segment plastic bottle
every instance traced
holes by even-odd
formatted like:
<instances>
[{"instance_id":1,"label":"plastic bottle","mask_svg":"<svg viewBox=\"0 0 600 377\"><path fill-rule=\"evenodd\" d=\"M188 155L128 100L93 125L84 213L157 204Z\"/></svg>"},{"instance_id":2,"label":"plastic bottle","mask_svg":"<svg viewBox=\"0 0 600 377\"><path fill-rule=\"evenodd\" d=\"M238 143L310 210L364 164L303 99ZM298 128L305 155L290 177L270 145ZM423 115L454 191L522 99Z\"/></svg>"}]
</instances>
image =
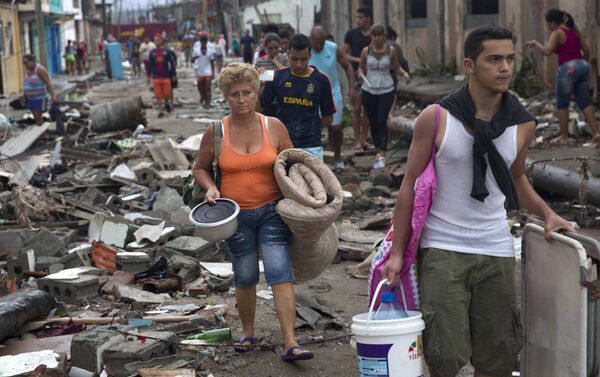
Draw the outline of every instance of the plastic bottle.
<instances>
[{"instance_id":1,"label":"plastic bottle","mask_svg":"<svg viewBox=\"0 0 600 377\"><path fill-rule=\"evenodd\" d=\"M220 329L216 329L207 331L200 334L190 336L185 339L189 340L204 340L210 342L227 341L231 339L231 332L230 328L222 328Z\"/></svg>"},{"instance_id":2,"label":"plastic bottle","mask_svg":"<svg viewBox=\"0 0 600 377\"><path fill-rule=\"evenodd\" d=\"M376 312L373 316L373 320L389 320L407 318L409 314L396 302L396 294L393 292L384 292L381 296L381 304Z\"/></svg>"}]
</instances>

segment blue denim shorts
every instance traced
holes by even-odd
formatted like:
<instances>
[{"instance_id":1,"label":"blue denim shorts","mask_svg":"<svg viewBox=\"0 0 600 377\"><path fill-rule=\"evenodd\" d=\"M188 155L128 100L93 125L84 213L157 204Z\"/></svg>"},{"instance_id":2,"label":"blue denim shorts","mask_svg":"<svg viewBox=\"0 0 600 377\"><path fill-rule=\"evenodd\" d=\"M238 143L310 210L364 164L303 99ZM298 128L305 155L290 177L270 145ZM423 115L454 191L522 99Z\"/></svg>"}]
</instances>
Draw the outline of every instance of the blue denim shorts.
<instances>
[{"instance_id":1,"label":"blue denim shorts","mask_svg":"<svg viewBox=\"0 0 600 377\"><path fill-rule=\"evenodd\" d=\"M36 99L27 99L26 107L30 110L33 111L38 111L43 112L47 111L47 108L48 98L46 97L42 98Z\"/></svg>"},{"instance_id":2,"label":"blue denim shorts","mask_svg":"<svg viewBox=\"0 0 600 377\"><path fill-rule=\"evenodd\" d=\"M266 281L269 285L294 281L289 248L291 233L275 209L278 199L257 209L247 210L241 210L237 217L238 225L236 233L227 240L233 266L235 287L246 288L255 286L259 281L259 251L262 256Z\"/></svg>"},{"instance_id":3,"label":"blue denim shorts","mask_svg":"<svg viewBox=\"0 0 600 377\"><path fill-rule=\"evenodd\" d=\"M584 109L591 104L590 87L590 70L587 61L580 59L568 61L562 64L558 70L555 83L556 101L556 105L557 109L564 109L568 108L571 97L574 94L577 105L580 109Z\"/></svg>"}]
</instances>

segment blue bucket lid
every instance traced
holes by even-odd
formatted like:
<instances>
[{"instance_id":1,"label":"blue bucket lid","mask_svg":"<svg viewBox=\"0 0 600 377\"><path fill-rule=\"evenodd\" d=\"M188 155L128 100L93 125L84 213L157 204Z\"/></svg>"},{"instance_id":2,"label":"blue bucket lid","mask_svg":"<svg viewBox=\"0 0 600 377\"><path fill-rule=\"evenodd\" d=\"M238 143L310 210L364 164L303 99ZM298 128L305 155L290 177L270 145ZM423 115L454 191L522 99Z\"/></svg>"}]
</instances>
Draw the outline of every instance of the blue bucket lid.
<instances>
[{"instance_id":1,"label":"blue bucket lid","mask_svg":"<svg viewBox=\"0 0 600 377\"><path fill-rule=\"evenodd\" d=\"M396 300L396 296L395 292L384 292L383 294L382 292L381 299L382 303L388 303L395 302Z\"/></svg>"}]
</instances>

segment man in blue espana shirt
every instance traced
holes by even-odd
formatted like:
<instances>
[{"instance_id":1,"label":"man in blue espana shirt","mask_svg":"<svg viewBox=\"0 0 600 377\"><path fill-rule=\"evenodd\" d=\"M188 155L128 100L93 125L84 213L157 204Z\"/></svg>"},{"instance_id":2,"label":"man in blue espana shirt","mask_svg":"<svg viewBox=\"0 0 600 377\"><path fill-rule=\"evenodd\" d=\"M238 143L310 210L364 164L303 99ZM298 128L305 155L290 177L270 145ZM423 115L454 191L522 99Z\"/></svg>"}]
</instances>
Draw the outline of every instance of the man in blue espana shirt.
<instances>
[{"instance_id":1,"label":"man in blue espana shirt","mask_svg":"<svg viewBox=\"0 0 600 377\"><path fill-rule=\"evenodd\" d=\"M328 128L336 111L332 94L330 82L327 76L314 67L308 64L311 57L311 46L309 38L302 34L296 34L289 40L289 57L290 67L275 71L273 80L266 83L260 97L262 108L266 109L275 102L275 113L270 115L279 118L287 128L293 145L310 153L323 160L323 148L321 140L321 128Z\"/></svg>"}]
</instances>

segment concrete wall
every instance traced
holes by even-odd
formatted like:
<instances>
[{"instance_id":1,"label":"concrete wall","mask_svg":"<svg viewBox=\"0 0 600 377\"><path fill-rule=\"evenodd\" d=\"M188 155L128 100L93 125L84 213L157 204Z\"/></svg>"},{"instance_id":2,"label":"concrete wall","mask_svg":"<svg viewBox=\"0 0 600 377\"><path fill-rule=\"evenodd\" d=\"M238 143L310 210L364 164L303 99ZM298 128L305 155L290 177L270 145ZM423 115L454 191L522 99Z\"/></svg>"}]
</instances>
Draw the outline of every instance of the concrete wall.
<instances>
[{"instance_id":1,"label":"concrete wall","mask_svg":"<svg viewBox=\"0 0 600 377\"><path fill-rule=\"evenodd\" d=\"M467 0L427 0L427 20L410 20L407 16L407 0L389 0L387 6L385 0L373 0L374 22L385 24L385 19L399 34L398 40L410 64L421 64L416 50L422 51L427 63L432 66L437 66L455 61L460 71L462 71L463 45L466 35L475 27L491 23L506 27L513 31L515 38L515 49L518 68L524 56L533 57L538 64L538 72L547 87L552 88L557 66L555 55L545 58L538 53L524 48L523 43L529 40L547 41L549 35L544 18L544 13L551 8L560 8L572 14L578 26L592 48L592 71L599 72L598 63L600 52L600 27L598 17L598 0L499 0L499 10L496 16L475 17L468 15ZM359 0L350 0L353 12L349 15L353 19L354 11L359 4ZM336 0L322 0L329 3L336 3Z\"/></svg>"},{"instance_id":2,"label":"concrete wall","mask_svg":"<svg viewBox=\"0 0 600 377\"><path fill-rule=\"evenodd\" d=\"M17 8L9 5L0 5L0 18L3 28L3 33L0 38L3 38L3 44L4 48L0 56L2 86L1 91L4 94L12 94L20 92L23 87L23 72L22 57L20 39L20 26ZM7 30L10 22L12 31Z\"/></svg>"},{"instance_id":3,"label":"concrete wall","mask_svg":"<svg viewBox=\"0 0 600 377\"><path fill-rule=\"evenodd\" d=\"M275 20L275 23L289 23L298 33L308 34L314 23L314 13L316 5L316 11L320 11L320 0L272 0L258 4L257 6L262 15L264 10L267 14L279 15L282 17L278 20ZM251 24L261 23L261 20L254 6L243 8L242 14L243 24L243 29L251 29Z\"/></svg>"}]
</instances>

